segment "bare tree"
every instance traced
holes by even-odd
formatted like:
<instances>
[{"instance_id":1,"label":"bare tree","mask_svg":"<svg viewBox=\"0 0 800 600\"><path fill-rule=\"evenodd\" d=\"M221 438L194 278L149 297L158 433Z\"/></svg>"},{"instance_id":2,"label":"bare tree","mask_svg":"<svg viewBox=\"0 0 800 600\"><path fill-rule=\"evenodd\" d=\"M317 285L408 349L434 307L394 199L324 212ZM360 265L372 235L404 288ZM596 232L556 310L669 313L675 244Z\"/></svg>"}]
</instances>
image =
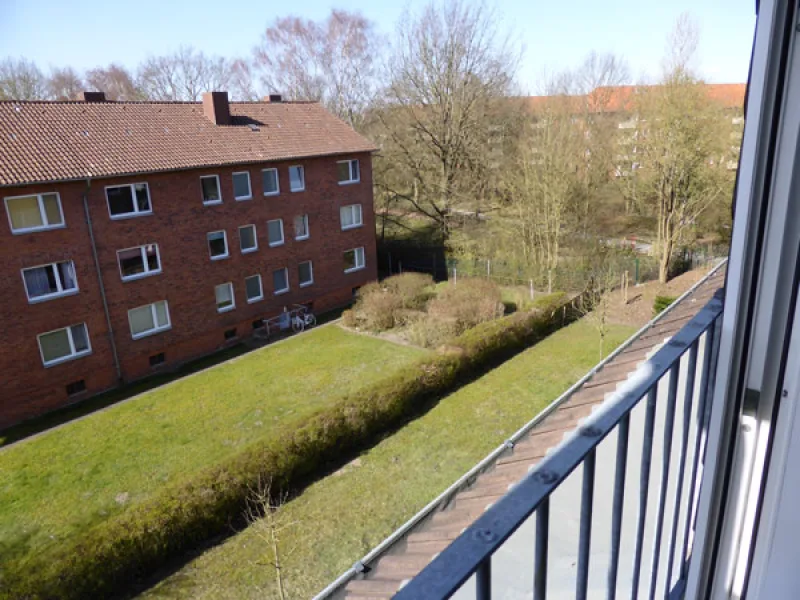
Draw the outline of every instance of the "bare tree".
<instances>
[{"instance_id":1,"label":"bare tree","mask_svg":"<svg viewBox=\"0 0 800 600\"><path fill-rule=\"evenodd\" d=\"M150 99L170 101L195 101L200 99L203 92L217 90L228 90L234 78L234 66L232 62L220 57L210 57L190 46L182 46L173 54L147 58L139 68L138 77L142 92Z\"/></svg>"},{"instance_id":2,"label":"bare tree","mask_svg":"<svg viewBox=\"0 0 800 600\"><path fill-rule=\"evenodd\" d=\"M130 101L141 100L145 98L143 92L139 89L129 71L122 66L113 63L106 67L100 67L90 70L86 73L86 81L90 87L96 90L104 92L108 100L117 101Z\"/></svg>"},{"instance_id":3,"label":"bare tree","mask_svg":"<svg viewBox=\"0 0 800 600\"><path fill-rule=\"evenodd\" d=\"M48 95L51 99L58 100L75 100L85 87L83 80L75 70L68 66L63 68L53 68L47 80Z\"/></svg>"},{"instance_id":4,"label":"bare tree","mask_svg":"<svg viewBox=\"0 0 800 600\"><path fill-rule=\"evenodd\" d=\"M254 67L267 91L281 93L293 98L320 101L335 114L355 126L359 123L366 109L372 102L377 88L378 66L382 43L371 22L358 13L334 9L323 23L291 16L276 19L266 30L259 45L254 50Z\"/></svg>"},{"instance_id":5,"label":"bare tree","mask_svg":"<svg viewBox=\"0 0 800 600\"><path fill-rule=\"evenodd\" d=\"M16 59L9 57L0 62L0 99L31 100L41 100L49 97L46 79L36 64L23 58Z\"/></svg>"}]
</instances>

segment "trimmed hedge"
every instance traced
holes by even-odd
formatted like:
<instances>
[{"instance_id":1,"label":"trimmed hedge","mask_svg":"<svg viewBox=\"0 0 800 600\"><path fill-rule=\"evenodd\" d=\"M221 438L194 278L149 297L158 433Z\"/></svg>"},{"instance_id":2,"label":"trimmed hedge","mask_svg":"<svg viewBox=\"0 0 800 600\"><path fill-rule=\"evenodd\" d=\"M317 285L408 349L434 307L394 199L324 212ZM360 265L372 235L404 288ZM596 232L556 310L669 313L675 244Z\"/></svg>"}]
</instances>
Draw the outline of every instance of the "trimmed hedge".
<instances>
[{"instance_id":1,"label":"trimmed hedge","mask_svg":"<svg viewBox=\"0 0 800 600\"><path fill-rule=\"evenodd\" d=\"M450 345L456 351L441 353L424 359L321 410L301 422L296 429L277 438L253 444L240 453L190 479L169 486L155 498L136 505L116 517L87 530L80 538L67 540L25 561L13 561L3 566L1 598L47 598L72 599L109 596L164 566L165 562L229 530L230 523L245 511L250 493L259 481L271 481L274 490L296 489L324 473L333 462L365 448L390 431L429 407L432 402L475 378L498 363L523 350L581 315L572 302L533 314L514 314L476 327L455 339Z\"/></svg>"}]
</instances>

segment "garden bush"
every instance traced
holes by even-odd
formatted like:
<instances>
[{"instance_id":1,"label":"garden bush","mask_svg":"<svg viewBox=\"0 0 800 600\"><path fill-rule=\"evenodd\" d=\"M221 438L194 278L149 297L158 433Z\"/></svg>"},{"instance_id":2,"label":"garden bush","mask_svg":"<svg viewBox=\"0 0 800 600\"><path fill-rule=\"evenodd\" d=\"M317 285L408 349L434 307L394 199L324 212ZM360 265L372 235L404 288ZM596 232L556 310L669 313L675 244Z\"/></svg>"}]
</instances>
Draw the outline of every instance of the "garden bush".
<instances>
[{"instance_id":1,"label":"garden bush","mask_svg":"<svg viewBox=\"0 0 800 600\"><path fill-rule=\"evenodd\" d=\"M382 332L416 319L414 312L422 310L432 293L434 284L431 276L417 273L405 273L387 278L381 282L367 284L361 288L358 299L348 315L344 316L344 324L349 327L358 327L374 332Z\"/></svg>"},{"instance_id":2,"label":"garden bush","mask_svg":"<svg viewBox=\"0 0 800 600\"><path fill-rule=\"evenodd\" d=\"M485 279L474 278L460 280L457 285L447 286L428 304L428 313L429 317L451 325L453 334L457 335L478 324L495 319L503 315L504 309L499 288L494 282Z\"/></svg>"},{"instance_id":3,"label":"garden bush","mask_svg":"<svg viewBox=\"0 0 800 600\"><path fill-rule=\"evenodd\" d=\"M389 277L382 282L384 288L391 293L397 295L400 299L402 308L419 310L424 308L428 300L433 296L434 282L432 276L426 274L411 272L401 274Z\"/></svg>"},{"instance_id":4,"label":"garden bush","mask_svg":"<svg viewBox=\"0 0 800 600\"><path fill-rule=\"evenodd\" d=\"M657 316L673 303L674 303L677 298L672 296L663 296L659 295L655 297L653 307L653 317Z\"/></svg>"}]
</instances>

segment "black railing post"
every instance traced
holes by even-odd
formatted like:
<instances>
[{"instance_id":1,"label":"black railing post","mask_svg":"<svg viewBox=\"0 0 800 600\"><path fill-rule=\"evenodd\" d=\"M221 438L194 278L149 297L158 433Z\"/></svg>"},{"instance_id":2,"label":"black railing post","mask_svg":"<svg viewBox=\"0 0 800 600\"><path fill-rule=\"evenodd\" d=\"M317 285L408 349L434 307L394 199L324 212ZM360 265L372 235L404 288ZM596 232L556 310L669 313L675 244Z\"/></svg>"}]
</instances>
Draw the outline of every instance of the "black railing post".
<instances>
[{"instance_id":1,"label":"black railing post","mask_svg":"<svg viewBox=\"0 0 800 600\"><path fill-rule=\"evenodd\" d=\"M577 569L576 600L587 600L590 553L594 488L596 452L593 448L586 456L583 463L583 473L580 518L580 527L579 548Z\"/></svg>"},{"instance_id":2,"label":"black railing post","mask_svg":"<svg viewBox=\"0 0 800 600\"><path fill-rule=\"evenodd\" d=\"M476 600L491 600L491 557L486 557L480 564L476 574Z\"/></svg>"},{"instance_id":3,"label":"black railing post","mask_svg":"<svg viewBox=\"0 0 800 600\"><path fill-rule=\"evenodd\" d=\"M607 600L615 600L616 594L623 510L624 504L624 492L627 463L630 414L626 414L620 422L618 432L612 512L611 535L611 549L607 588Z\"/></svg>"},{"instance_id":4,"label":"black railing post","mask_svg":"<svg viewBox=\"0 0 800 600\"><path fill-rule=\"evenodd\" d=\"M641 573L641 565L648 497L655 414L658 381L655 381L648 392L647 399L640 477L639 501L632 581L631 600L637 600L639 592L639 585Z\"/></svg>"},{"instance_id":5,"label":"black railing post","mask_svg":"<svg viewBox=\"0 0 800 600\"><path fill-rule=\"evenodd\" d=\"M549 530L549 497L546 497L539 506L536 513L535 565L534 566L534 595L533 600L546 600L547 592L548 546Z\"/></svg>"}]
</instances>

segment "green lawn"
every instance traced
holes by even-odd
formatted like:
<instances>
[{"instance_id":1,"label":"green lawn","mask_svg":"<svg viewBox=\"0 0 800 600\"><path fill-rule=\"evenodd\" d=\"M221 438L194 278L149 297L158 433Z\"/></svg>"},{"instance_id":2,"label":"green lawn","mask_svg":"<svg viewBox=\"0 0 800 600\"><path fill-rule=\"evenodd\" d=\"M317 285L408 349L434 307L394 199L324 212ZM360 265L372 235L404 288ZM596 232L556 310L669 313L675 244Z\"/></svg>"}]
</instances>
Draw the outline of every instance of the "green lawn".
<instances>
[{"instance_id":1,"label":"green lawn","mask_svg":"<svg viewBox=\"0 0 800 600\"><path fill-rule=\"evenodd\" d=\"M253 441L276 434L341 395L376 380L427 353L423 350L399 346L386 341L346 332L334 324L245 355L102 411L0 451L0 565L11 556L28 556L47 545L53 544L154 494L167 482L190 476L201 469L227 457Z\"/></svg>"},{"instance_id":2,"label":"green lawn","mask_svg":"<svg viewBox=\"0 0 800 600\"><path fill-rule=\"evenodd\" d=\"M290 599L310 598L362 556L561 393L598 361L598 332L587 323L578 322L563 329L473 383L442 400L431 410L370 450L342 471L317 482L280 510L279 522L289 526L283 531L285 568ZM278 598L267 543L260 537L258 526L249 528L191 562L187 567L144 594L144 598ZM633 333L633 328L616 326L610 330L606 345L609 351Z\"/></svg>"}]
</instances>

